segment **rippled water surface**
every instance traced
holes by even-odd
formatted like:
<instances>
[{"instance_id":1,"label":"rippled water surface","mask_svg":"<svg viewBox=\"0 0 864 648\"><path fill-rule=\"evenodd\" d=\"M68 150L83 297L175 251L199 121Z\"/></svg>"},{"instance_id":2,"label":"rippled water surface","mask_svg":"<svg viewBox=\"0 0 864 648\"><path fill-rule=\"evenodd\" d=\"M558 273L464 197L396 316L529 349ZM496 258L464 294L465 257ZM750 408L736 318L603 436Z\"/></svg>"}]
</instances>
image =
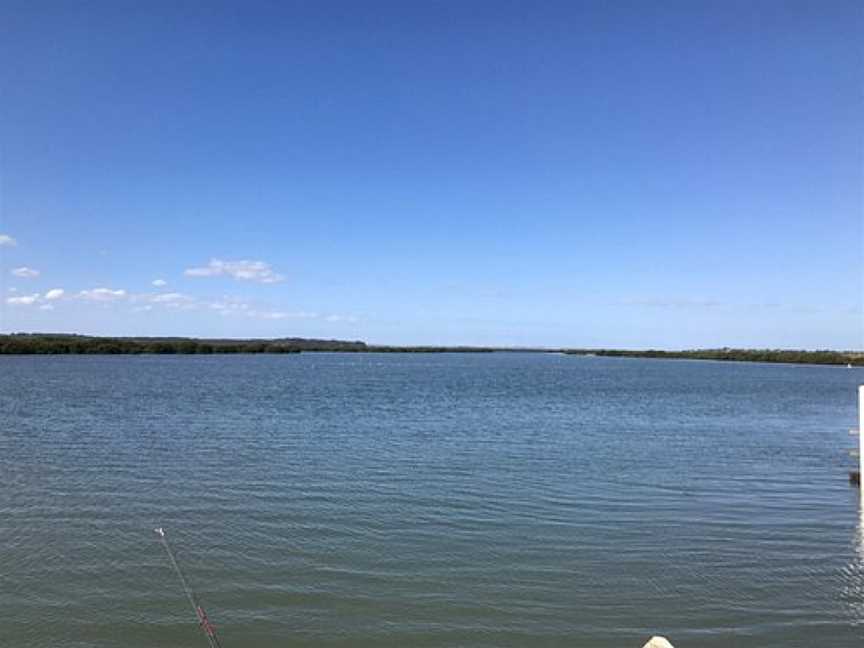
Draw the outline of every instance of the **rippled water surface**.
<instances>
[{"instance_id":1,"label":"rippled water surface","mask_svg":"<svg viewBox=\"0 0 864 648\"><path fill-rule=\"evenodd\" d=\"M456 646L639 647L653 632L667 635L679 647L853 647L864 639L864 565L858 492L847 485L849 429L857 424L856 387L864 371L844 368L569 357L554 354L306 354L290 356L160 357L0 357L0 645L12 647L193 647L206 645L152 528L164 525L226 648L285 646L419 647Z\"/></svg>"}]
</instances>

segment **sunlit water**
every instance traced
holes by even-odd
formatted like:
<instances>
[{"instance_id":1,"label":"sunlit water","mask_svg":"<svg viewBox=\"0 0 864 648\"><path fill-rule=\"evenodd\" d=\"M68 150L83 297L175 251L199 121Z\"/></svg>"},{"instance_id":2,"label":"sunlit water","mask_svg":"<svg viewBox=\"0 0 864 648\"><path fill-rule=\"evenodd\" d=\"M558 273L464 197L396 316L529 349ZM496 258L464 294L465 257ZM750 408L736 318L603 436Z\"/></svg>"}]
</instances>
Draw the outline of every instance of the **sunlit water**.
<instances>
[{"instance_id":1,"label":"sunlit water","mask_svg":"<svg viewBox=\"0 0 864 648\"><path fill-rule=\"evenodd\" d=\"M856 390L864 371L846 368L566 357L549 354L412 355L306 354L287 356L161 357L0 357L0 645L12 647L194 647L206 644L152 528L164 525L226 648L292 646L638 647L653 633L663 633L679 647L853 647L864 639L864 571L858 493L847 484L849 429L857 423Z\"/></svg>"}]
</instances>

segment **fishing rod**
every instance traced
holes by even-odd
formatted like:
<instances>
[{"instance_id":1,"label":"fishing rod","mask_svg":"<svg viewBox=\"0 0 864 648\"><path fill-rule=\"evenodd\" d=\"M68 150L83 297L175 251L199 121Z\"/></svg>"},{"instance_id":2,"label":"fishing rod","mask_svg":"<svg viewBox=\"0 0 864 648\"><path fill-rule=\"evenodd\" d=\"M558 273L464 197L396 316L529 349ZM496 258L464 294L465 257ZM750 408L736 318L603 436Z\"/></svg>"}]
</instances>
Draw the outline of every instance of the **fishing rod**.
<instances>
[{"instance_id":1,"label":"fishing rod","mask_svg":"<svg viewBox=\"0 0 864 648\"><path fill-rule=\"evenodd\" d=\"M222 648L215 631L197 597L191 589L185 577L178 564L175 556L168 542L164 531L162 527L154 529L159 537L167 553L174 570L179 578L188 599L196 615L200 626L206 637L211 648Z\"/></svg>"}]
</instances>

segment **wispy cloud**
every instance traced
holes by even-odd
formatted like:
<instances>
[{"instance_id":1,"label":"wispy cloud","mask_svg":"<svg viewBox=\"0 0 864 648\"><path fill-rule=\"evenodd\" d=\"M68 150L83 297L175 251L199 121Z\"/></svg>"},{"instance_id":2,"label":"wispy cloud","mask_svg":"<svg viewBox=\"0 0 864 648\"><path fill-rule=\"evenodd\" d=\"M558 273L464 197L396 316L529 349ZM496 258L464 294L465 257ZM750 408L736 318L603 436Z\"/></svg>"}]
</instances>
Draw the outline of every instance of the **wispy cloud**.
<instances>
[{"instance_id":1,"label":"wispy cloud","mask_svg":"<svg viewBox=\"0 0 864 648\"><path fill-rule=\"evenodd\" d=\"M304 310L287 310L262 307L239 296L225 296L217 300L202 298L178 292L129 293L124 289L116 289L105 287L98 287L68 294L63 288L52 288L44 293L22 294L10 290L11 295L5 299L7 304L17 306L36 306L43 311L54 311L57 304L68 300L98 304L125 303L131 307L131 312L186 311L212 312L221 316L238 317L267 321L292 321L313 320L330 323L355 323L359 320L352 315L330 314Z\"/></svg>"},{"instance_id":2,"label":"wispy cloud","mask_svg":"<svg viewBox=\"0 0 864 648\"><path fill-rule=\"evenodd\" d=\"M159 288L163 287L167 285L167 281L166 281L162 279L156 279L151 282L153 286Z\"/></svg>"},{"instance_id":3,"label":"wispy cloud","mask_svg":"<svg viewBox=\"0 0 864 648\"><path fill-rule=\"evenodd\" d=\"M149 296L149 300L155 303L174 303L195 301L193 297L179 293L173 292L171 293L166 293Z\"/></svg>"},{"instance_id":4,"label":"wispy cloud","mask_svg":"<svg viewBox=\"0 0 864 648\"><path fill-rule=\"evenodd\" d=\"M6 299L6 303L12 305L33 305L38 301L40 297L39 293L35 293L31 295L25 295L10 297Z\"/></svg>"},{"instance_id":5,"label":"wispy cloud","mask_svg":"<svg viewBox=\"0 0 864 648\"><path fill-rule=\"evenodd\" d=\"M267 321L292 321L313 320L330 323L354 323L358 321L356 317L349 315L319 313L314 311L278 309L263 307L240 296L227 295L217 300L202 298L179 292L128 293L125 289L116 289L105 287L98 287L68 294L63 288L53 288L44 293L22 294L14 293L5 299L7 304L18 306L37 306L44 311L54 311L57 305L68 300L98 304L126 303L134 313L152 312L189 311L210 312L221 316L246 318Z\"/></svg>"},{"instance_id":6,"label":"wispy cloud","mask_svg":"<svg viewBox=\"0 0 864 648\"><path fill-rule=\"evenodd\" d=\"M194 297L185 294L174 292L160 294L137 296L135 300L143 300L150 304L161 305L173 309L179 309L192 310L201 307L202 303Z\"/></svg>"},{"instance_id":7,"label":"wispy cloud","mask_svg":"<svg viewBox=\"0 0 864 648\"><path fill-rule=\"evenodd\" d=\"M318 313L302 311L295 312L275 311L248 310L245 314L249 317L260 319L271 320L298 319L314 319L319 317Z\"/></svg>"},{"instance_id":8,"label":"wispy cloud","mask_svg":"<svg viewBox=\"0 0 864 648\"><path fill-rule=\"evenodd\" d=\"M337 315L329 315L324 318L326 322L335 323L355 323L359 320L356 317L347 315Z\"/></svg>"},{"instance_id":9,"label":"wispy cloud","mask_svg":"<svg viewBox=\"0 0 864 648\"><path fill-rule=\"evenodd\" d=\"M250 308L249 304L241 300L231 297L227 297L221 300L213 302L210 302L206 305L211 309L217 311L223 314L228 314L233 312L249 310Z\"/></svg>"},{"instance_id":10,"label":"wispy cloud","mask_svg":"<svg viewBox=\"0 0 864 648\"><path fill-rule=\"evenodd\" d=\"M705 299L678 298L638 298L634 299L626 299L618 302L619 305L648 307L662 309L704 309L717 308L723 305L720 301Z\"/></svg>"},{"instance_id":11,"label":"wispy cloud","mask_svg":"<svg viewBox=\"0 0 864 648\"><path fill-rule=\"evenodd\" d=\"M0 234L0 246L6 246L13 247L17 245L17 241L12 237L8 235L4 234Z\"/></svg>"},{"instance_id":12,"label":"wispy cloud","mask_svg":"<svg viewBox=\"0 0 864 648\"><path fill-rule=\"evenodd\" d=\"M819 314L817 313L860 314L859 309L821 304L801 304L783 303L770 301L745 303L737 302L727 302L709 299L668 297L668 298L660 297L656 298L636 298L619 300L613 303L618 306L625 306L658 309L696 310L768 314L775 313Z\"/></svg>"},{"instance_id":13,"label":"wispy cloud","mask_svg":"<svg viewBox=\"0 0 864 648\"><path fill-rule=\"evenodd\" d=\"M110 302L125 299L127 296L127 292L123 289L95 288L88 290L83 290L78 293L77 297L84 300L99 302Z\"/></svg>"},{"instance_id":14,"label":"wispy cloud","mask_svg":"<svg viewBox=\"0 0 864 648\"><path fill-rule=\"evenodd\" d=\"M217 312L223 316L241 316L261 320L314 320L337 321L357 321L354 317L335 315L326 316L314 311L296 310L292 311L286 310L276 310L257 307L240 299L227 297L219 301L207 302L206 307Z\"/></svg>"},{"instance_id":15,"label":"wispy cloud","mask_svg":"<svg viewBox=\"0 0 864 648\"><path fill-rule=\"evenodd\" d=\"M11 270L11 274L17 277L22 278L35 278L40 275L40 271L24 266Z\"/></svg>"},{"instance_id":16,"label":"wispy cloud","mask_svg":"<svg viewBox=\"0 0 864 648\"><path fill-rule=\"evenodd\" d=\"M270 284L284 281L285 277L275 272L269 263L261 261L244 260L228 261L217 259L211 259L207 266L190 268L185 271L185 275L191 277L209 277L228 276L238 280L253 281L260 283Z\"/></svg>"},{"instance_id":17,"label":"wispy cloud","mask_svg":"<svg viewBox=\"0 0 864 648\"><path fill-rule=\"evenodd\" d=\"M260 319L264 319L277 320L289 318L289 314L285 312L271 311L263 311L249 310L245 312L245 316Z\"/></svg>"}]
</instances>

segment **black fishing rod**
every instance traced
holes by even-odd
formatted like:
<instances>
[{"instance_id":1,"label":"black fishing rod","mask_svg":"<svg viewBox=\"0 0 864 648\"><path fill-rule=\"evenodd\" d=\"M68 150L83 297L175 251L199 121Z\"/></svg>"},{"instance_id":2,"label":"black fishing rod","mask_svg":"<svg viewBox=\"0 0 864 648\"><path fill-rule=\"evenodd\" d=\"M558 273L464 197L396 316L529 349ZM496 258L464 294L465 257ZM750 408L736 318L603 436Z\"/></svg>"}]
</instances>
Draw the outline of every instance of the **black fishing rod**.
<instances>
[{"instance_id":1,"label":"black fishing rod","mask_svg":"<svg viewBox=\"0 0 864 648\"><path fill-rule=\"evenodd\" d=\"M222 648L220 643L215 633L215 629L210 622L203 608L188 583L178 564L175 556L167 541L164 530L161 527L154 530L159 536L162 543L167 553L174 570L179 578L183 587L185 593L195 613L201 628L206 637L211 648Z\"/></svg>"}]
</instances>

